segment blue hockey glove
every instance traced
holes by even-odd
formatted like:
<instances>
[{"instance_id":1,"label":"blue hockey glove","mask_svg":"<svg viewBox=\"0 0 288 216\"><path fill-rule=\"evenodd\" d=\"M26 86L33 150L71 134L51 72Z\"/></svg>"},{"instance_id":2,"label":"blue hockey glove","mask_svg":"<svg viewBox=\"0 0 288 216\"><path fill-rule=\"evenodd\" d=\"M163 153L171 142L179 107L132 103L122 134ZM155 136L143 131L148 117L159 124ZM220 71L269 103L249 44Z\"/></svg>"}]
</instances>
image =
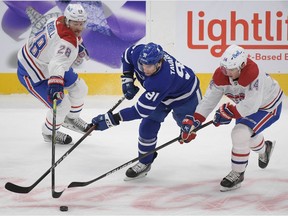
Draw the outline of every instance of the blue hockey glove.
<instances>
[{"instance_id":1,"label":"blue hockey glove","mask_svg":"<svg viewBox=\"0 0 288 216\"><path fill-rule=\"evenodd\" d=\"M220 106L220 107L216 112L214 116L213 123L216 127L217 127L223 124L229 124L231 122L232 118L235 118L234 114L232 110L233 105L232 105L229 103L228 103Z\"/></svg>"},{"instance_id":2,"label":"blue hockey glove","mask_svg":"<svg viewBox=\"0 0 288 216\"><path fill-rule=\"evenodd\" d=\"M47 92L48 96L48 100L51 104L53 100L56 99L62 100L64 96L64 89L63 91L64 83L64 79L62 77L58 76L51 76L49 80L48 81L48 88Z\"/></svg>"},{"instance_id":3,"label":"blue hockey glove","mask_svg":"<svg viewBox=\"0 0 288 216\"><path fill-rule=\"evenodd\" d=\"M199 127L202 123L203 122L193 116L188 115L187 114L182 122L181 131L181 137L180 144L187 143L191 141L196 138L197 133L192 131Z\"/></svg>"},{"instance_id":4,"label":"blue hockey glove","mask_svg":"<svg viewBox=\"0 0 288 216\"><path fill-rule=\"evenodd\" d=\"M93 124L97 126L96 127L95 130L99 130L102 131L114 126L119 125L119 119L114 116L111 112L109 112L105 114L101 114L96 117L93 118L92 121Z\"/></svg>"},{"instance_id":5,"label":"blue hockey glove","mask_svg":"<svg viewBox=\"0 0 288 216\"><path fill-rule=\"evenodd\" d=\"M134 97L137 93L139 91L139 87L135 86L134 84L134 80L132 76L128 75L123 75L121 76L122 82L122 91L126 99L130 100L134 98Z\"/></svg>"}]
</instances>

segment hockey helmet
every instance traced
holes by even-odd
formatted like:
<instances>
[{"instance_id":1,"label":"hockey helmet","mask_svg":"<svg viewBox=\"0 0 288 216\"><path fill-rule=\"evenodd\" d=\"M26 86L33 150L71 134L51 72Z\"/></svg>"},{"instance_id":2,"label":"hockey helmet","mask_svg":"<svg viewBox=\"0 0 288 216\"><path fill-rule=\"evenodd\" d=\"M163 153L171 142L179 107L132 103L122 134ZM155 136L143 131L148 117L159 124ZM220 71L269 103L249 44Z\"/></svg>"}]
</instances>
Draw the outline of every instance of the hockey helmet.
<instances>
[{"instance_id":1,"label":"hockey helmet","mask_svg":"<svg viewBox=\"0 0 288 216\"><path fill-rule=\"evenodd\" d=\"M237 68L240 71L246 65L247 61L247 54L246 54L244 49L241 47L234 44L228 47L224 53L221 58L220 65L221 69L225 71L228 69L233 69Z\"/></svg>"},{"instance_id":2,"label":"hockey helmet","mask_svg":"<svg viewBox=\"0 0 288 216\"><path fill-rule=\"evenodd\" d=\"M140 53L139 60L140 64L153 65L157 64L163 57L164 56L164 52L162 47L161 46L151 42L146 45L145 45L143 49Z\"/></svg>"},{"instance_id":3,"label":"hockey helmet","mask_svg":"<svg viewBox=\"0 0 288 216\"><path fill-rule=\"evenodd\" d=\"M75 21L84 21L84 23L87 19L87 14L85 10L84 9L81 4L69 4L66 8L64 12L64 16L66 17L66 22L67 26L70 20Z\"/></svg>"}]
</instances>

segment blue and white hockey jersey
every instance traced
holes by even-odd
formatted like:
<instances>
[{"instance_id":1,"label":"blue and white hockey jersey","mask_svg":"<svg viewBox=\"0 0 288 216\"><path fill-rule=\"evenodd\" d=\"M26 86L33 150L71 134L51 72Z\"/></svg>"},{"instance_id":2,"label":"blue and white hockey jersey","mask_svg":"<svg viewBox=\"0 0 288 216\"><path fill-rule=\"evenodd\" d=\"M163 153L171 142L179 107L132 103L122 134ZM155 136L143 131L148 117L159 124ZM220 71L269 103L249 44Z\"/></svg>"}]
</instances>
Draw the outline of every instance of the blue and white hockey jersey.
<instances>
[{"instance_id":1,"label":"blue and white hockey jersey","mask_svg":"<svg viewBox=\"0 0 288 216\"><path fill-rule=\"evenodd\" d=\"M139 98L136 104L129 108L124 109L119 112L122 121L129 121L134 119L147 118L155 109L161 103L172 109L184 104L196 94L200 94L199 87L199 81L192 70L178 61L172 56L165 52L164 53L164 60L162 63L161 67L156 73L151 76L145 76L141 65L138 61L139 56L145 45L141 44L142 45L132 46L126 49L122 56L123 70L123 74L130 74L136 77L145 90L145 91Z\"/></svg>"}]
</instances>

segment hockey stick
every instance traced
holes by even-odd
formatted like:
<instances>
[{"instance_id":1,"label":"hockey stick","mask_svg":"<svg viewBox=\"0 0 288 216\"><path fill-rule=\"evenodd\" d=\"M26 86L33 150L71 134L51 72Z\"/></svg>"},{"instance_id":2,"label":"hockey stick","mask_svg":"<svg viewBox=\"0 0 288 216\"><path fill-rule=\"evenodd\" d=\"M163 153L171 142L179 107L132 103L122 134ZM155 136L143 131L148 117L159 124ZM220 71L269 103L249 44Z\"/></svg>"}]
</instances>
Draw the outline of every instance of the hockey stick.
<instances>
[{"instance_id":1,"label":"hockey stick","mask_svg":"<svg viewBox=\"0 0 288 216\"><path fill-rule=\"evenodd\" d=\"M154 153L159 150L175 142L176 141L180 140L180 137L177 137L165 143L151 151L139 157L137 157L117 167L96 178L89 181L83 182L73 182L68 185L68 188L77 187L82 187L86 186L103 178L109 175L114 173L114 172L118 171L143 158ZM213 120L210 121L202 125L193 131L195 132L213 123Z\"/></svg>"},{"instance_id":2,"label":"hockey stick","mask_svg":"<svg viewBox=\"0 0 288 216\"><path fill-rule=\"evenodd\" d=\"M52 157L51 161L52 167L54 167L53 166L55 162L55 154L56 136L56 122L57 104L57 100L56 97L53 101L52 112L53 110L53 117L52 134ZM52 197L54 198L58 198L60 197L62 193L60 191L60 193L55 191L55 168L53 168L51 169L51 187Z\"/></svg>"},{"instance_id":3,"label":"hockey stick","mask_svg":"<svg viewBox=\"0 0 288 216\"><path fill-rule=\"evenodd\" d=\"M81 142L94 130L96 126L94 125L93 125L68 151L63 155L38 179L31 185L27 187L20 186L10 182L8 182L5 184L5 188L10 191L12 192L19 193L28 193L45 178L52 170L53 169L67 157ZM107 112L113 112L122 102L125 98L124 96ZM58 192L57 191L58 195L59 198L64 191Z\"/></svg>"}]
</instances>

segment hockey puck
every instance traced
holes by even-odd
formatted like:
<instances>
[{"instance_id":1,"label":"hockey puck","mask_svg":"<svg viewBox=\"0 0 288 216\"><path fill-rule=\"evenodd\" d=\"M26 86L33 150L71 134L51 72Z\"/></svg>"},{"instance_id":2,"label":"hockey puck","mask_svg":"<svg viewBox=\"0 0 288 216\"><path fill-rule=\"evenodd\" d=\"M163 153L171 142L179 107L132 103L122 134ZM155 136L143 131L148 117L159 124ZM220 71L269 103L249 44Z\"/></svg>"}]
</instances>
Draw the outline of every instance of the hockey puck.
<instances>
[{"instance_id":1,"label":"hockey puck","mask_svg":"<svg viewBox=\"0 0 288 216\"><path fill-rule=\"evenodd\" d=\"M60 206L60 211L68 211L68 206Z\"/></svg>"}]
</instances>

